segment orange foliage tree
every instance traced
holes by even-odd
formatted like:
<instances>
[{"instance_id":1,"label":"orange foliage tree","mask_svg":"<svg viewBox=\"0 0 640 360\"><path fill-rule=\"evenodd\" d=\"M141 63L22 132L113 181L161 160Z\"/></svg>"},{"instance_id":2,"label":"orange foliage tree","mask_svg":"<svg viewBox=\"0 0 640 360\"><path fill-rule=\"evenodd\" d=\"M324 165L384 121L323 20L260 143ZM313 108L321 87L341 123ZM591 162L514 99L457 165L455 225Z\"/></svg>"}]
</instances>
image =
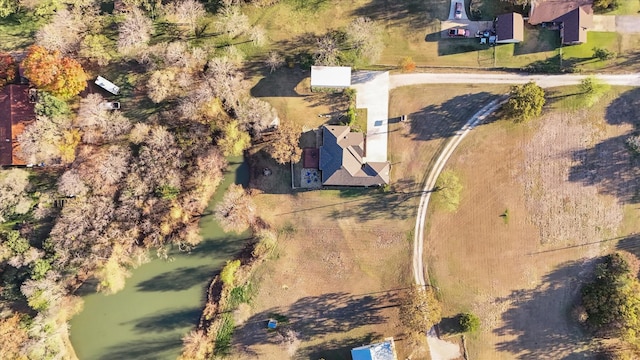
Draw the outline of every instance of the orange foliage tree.
<instances>
[{"instance_id":1,"label":"orange foliage tree","mask_svg":"<svg viewBox=\"0 0 640 360\"><path fill-rule=\"evenodd\" d=\"M86 87L87 76L82 67L76 60L61 56L60 52L56 51L50 51L40 46L34 45L29 48L28 53L22 64L26 77L37 87L48 91L60 97L68 99L76 95Z\"/></svg>"},{"instance_id":2,"label":"orange foliage tree","mask_svg":"<svg viewBox=\"0 0 640 360\"><path fill-rule=\"evenodd\" d=\"M17 71L17 67L15 61L11 55L6 53L0 53L0 86L3 86L7 84L12 83L15 79Z\"/></svg>"}]
</instances>

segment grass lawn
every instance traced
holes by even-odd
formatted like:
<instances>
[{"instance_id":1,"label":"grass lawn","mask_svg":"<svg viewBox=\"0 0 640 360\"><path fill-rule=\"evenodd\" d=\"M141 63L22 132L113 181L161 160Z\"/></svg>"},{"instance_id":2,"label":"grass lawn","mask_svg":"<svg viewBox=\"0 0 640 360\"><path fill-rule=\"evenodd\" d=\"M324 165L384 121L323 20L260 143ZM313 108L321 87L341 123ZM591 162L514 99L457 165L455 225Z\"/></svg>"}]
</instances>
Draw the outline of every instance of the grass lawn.
<instances>
[{"instance_id":1,"label":"grass lawn","mask_svg":"<svg viewBox=\"0 0 640 360\"><path fill-rule=\"evenodd\" d=\"M638 239L631 236L639 231L637 200L631 200L638 188L637 163L625 148L624 139L637 127L637 91L615 87L588 110L574 105L580 101L576 88L549 89L550 98L542 118L526 124L515 125L501 120L479 127L465 139L446 167L459 172L464 181L461 205L456 213L447 213L432 208L428 216L427 249L430 277L436 280L444 303L444 316L449 317L470 310L481 317L482 330L466 339L471 359L512 359L526 354L527 358L564 358L568 356L593 357L595 352L591 340L569 316L585 274L590 274L593 258L617 248L639 250ZM510 214L508 223L501 216L506 208ZM605 159L596 154L610 154Z\"/></svg>"},{"instance_id":2,"label":"grass lawn","mask_svg":"<svg viewBox=\"0 0 640 360\"><path fill-rule=\"evenodd\" d=\"M637 15L640 11L640 0L618 0L619 6L616 10L609 12L605 13L605 15Z\"/></svg>"},{"instance_id":3,"label":"grass lawn","mask_svg":"<svg viewBox=\"0 0 640 360\"><path fill-rule=\"evenodd\" d=\"M0 50L5 51L11 51L22 50L34 43L36 30L44 23L43 19L37 19L24 16L11 16L5 19L0 19Z\"/></svg>"}]
</instances>

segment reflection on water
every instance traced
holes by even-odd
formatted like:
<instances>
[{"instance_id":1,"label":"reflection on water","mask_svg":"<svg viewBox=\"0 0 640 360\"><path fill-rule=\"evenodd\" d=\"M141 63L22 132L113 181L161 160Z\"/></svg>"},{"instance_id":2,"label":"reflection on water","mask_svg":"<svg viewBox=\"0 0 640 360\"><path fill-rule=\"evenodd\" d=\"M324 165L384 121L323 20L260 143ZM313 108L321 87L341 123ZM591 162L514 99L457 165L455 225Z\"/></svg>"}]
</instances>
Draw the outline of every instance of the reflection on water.
<instances>
[{"instance_id":1,"label":"reflection on water","mask_svg":"<svg viewBox=\"0 0 640 360\"><path fill-rule=\"evenodd\" d=\"M200 222L203 243L189 253L171 252L169 261L156 259L135 270L122 291L114 295L107 296L95 293L95 284L90 283L80 289L85 301L84 310L71 321L71 341L80 360L144 359L175 359L179 354L181 347L181 338L197 323L204 300L206 287L213 274L223 266L224 262L232 257L243 247L249 234L225 234L214 220L212 214L213 203L221 198L227 187L232 183L248 183L248 168L241 158L230 159L230 166L223 182Z\"/></svg>"}]
</instances>

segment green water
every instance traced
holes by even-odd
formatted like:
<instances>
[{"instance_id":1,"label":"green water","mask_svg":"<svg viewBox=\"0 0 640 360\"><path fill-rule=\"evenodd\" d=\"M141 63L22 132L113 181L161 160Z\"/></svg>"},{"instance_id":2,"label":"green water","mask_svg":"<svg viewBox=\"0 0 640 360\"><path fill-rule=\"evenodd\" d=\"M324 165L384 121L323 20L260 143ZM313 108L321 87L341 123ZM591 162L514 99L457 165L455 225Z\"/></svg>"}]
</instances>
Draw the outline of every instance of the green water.
<instances>
[{"instance_id":1,"label":"green water","mask_svg":"<svg viewBox=\"0 0 640 360\"><path fill-rule=\"evenodd\" d=\"M204 241L190 253L171 252L171 261L155 259L133 271L132 277L128 279L124 290L109 296L93 293L84 296L84 310L71 320L71 340L79 360L136 359L175 359L180 353L182 336L192 329L197 322L204 303L206 287L213 274L221 268L225 261L233 257L244 245L249 234L224 234L211 214L214 205L222 196L231 183L246 183L248 179L248 168L241 158L230 159L230 166L222 183L199 224Z\"/></svg>"}]
</instances>

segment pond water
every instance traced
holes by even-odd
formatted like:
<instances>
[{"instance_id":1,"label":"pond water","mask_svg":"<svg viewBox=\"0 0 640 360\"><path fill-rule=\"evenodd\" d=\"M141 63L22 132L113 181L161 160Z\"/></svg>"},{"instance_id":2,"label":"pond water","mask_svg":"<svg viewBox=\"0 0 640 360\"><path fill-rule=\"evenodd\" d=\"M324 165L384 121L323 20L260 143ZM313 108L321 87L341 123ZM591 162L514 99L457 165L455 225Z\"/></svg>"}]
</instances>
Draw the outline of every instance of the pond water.
<instances>
[{"instance_id":1,"label":"pond water","mask_svg":"<svg viewBox=\"0 0 640 360\"><path fill-rule=\"evenodd\" d=\"M84 310L71 320L71 341L79 360L136 359L175 359L181 351L181 338L197 324L201 310L204 304L206 288L210 279L225 263L241 250L251 234L225 234L214 219L212 213L213 207L222 197L227 187L233 183L247 183L249 175L248 166L241 158L231 158L225 178L201 220L200 225L203 242L190 253L172 252L169 261L157 258L133 271L124 289L116 294L107 296L95 293L84 296Z\"/></svg>"}]
</instances>

